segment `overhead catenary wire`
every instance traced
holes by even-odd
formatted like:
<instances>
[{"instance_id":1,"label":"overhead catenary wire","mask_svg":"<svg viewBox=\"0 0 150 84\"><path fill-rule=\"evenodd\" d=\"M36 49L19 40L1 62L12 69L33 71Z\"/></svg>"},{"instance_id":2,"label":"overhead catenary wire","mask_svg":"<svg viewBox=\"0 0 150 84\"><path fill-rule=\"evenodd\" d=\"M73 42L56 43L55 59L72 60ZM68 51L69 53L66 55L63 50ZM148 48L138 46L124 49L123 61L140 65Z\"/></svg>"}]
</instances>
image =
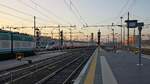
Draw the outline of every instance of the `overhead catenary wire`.
<instances>
[{"instance_id":1,"label":"overhead catenary wire","mask_svg":"<svg viewBox=\"0 0 150 84\"><path fill-rule=\"evenodd\" d=\"M8 6L0 3L0 6L3 7L7 8L20 13L28 16L33 16L33 15L26 13L22 11L16 9Z\"/></svg>"},{"instance_id":2,"label":"overhead catenary wire","mask_svg":"<svg viewBox=\"0 0 150 84\"><path fill-rule=\"evenodd\" d=\"M14 11L27 16L33 17L35 15L30 14L20 10L14 8L3 4L0 4L0 6ZM47 20L39 17L37 18L43 21L47 21Z\"/></svg>"},{"instance_id":3,"label":"overhead catenary wire","mask_svg":"<svg viewBox=\"0 0 150 84\"><path fill-rule=\"evenodd\" d=\"M131 0L127 0L123 6L121 8L117 16L117 18L121 16L120 15L122 16L122 12L124 12L124 11L127 7L130 1Z\"/></svg>"},{"instance_id":4,"label":"overhead catenary wire","mask_svg":"<svg viewBox=\"0 0 150 84\"><path fill-rule=\"evenodd\" d=\"M124 12L123 11L120 13L120 16L124 16L127 15L128 12L130 12L131 13L131 10L133 10L133 8L137 1L137 0L132 0L132 2L130 2L130 0L127 1L126 4L123 6L121 10L126 10ZM123 12L123 13L122 13Z\"/></svg>"},{"instance_id":5,"label":"overhead catenary wire","mask_svg":"<svg viewBox=\"0 0 150 84\"><path fill-rule=\"evenodd\" d=\"M64 2L67 7L72 13L80 23L80 24L84 24L79 18L77 14L76 14L74 10L72 10L71 6L68 4L66 0L64 0ZM70 2L70 4L71 4L71 3Z\"/></svg>"},{"instance_id":6,"label":"overhead catenary wire","mask_svg":"<svg viewBox=\"0 0 150 84\"><path fill-rule=\"evenodd\" d=\"M78 14L76 14L76 13L72 8L72 6L68 4L69 3L65 0L64 1L65 4L72 13L80 23L80 24L85 25L83 21L82 23L80 16L79 18ZM71 2L70 2L70 4L73 4Z\"/></svg>"},{"instance_id":7,"label":"overhead catenary wire","mask_svg":"<svg viewBox=\"0 0 150 84\"><path fill-rule=\"evenodd\" d=\"M131 4L129 5L128 10L132 11L137 2L137 0L132 0Z\"/></svg>"},{"instance_id":8,"label":"overhead catenary wire","mask_svg":"<svg viewBox=\"0 0 150 84\"><path fill-rule=\"evenodd\" d=\"M14 15L10 13L2 11L0 11L1 14L7 14L5 15L16 17L18 19L20 19L24 21L32 22L33 21L25 18L19 17L21 16Z\"/></svg>"},{"instance_id":9,"label":"overhead catenary wire","mask_svg":"<svg viewBox=\"0 0 150 84\"><path fill-rule=\"evenodd\" d=\"M45 17L45 18L49 20L51 18L46 14L35 8L21 0L16 0L19 2L29 8L30 8L35 11L41 15ZM61 24L59 22L55 21L53 21L57 24ZM48 19L48 18L49 18L49 19Z\"/></svg>"},{"instance_id":10,"label":"overhead catenary wire","mask_svg":"<svg viewBox=\"0 0 150 84\"><path fill-rule=\"evenodd\" d=\"M52 15L59 20L61 20L66 23L68 24L72 24L70 22L66 21L62 18L58 16L50 10L40 5L36 2L32 0L30 0L31 2L40 8L44 11L47 12L47 13Z\"/></svg>"},{"instance_id":11,"label":"overhead catenary wire","mask_svg":"<svg viewBox=\"0 0 150 84\"><path fill-rule=\"evenodd\" d=\"M127 0L123 5L119 11L114 19L117 25L120 21L119 17L120 19L120 17L124 17L128 11L126 13L125 9L126 11L130 3L130 0ZM124 13L124 11L125 11L125 12Z\"/></svg>"},{"instance_id":12,"label":"overhead catenary wire","mask_svg":"<svg viewBox=\"0 0 150 84\"><path fill-rule=\"evenodd\" d=\"M115 19L118 20L120 20L116 18L121 17L122 17L126 16L129 11L133 10L134 5L136 4L137 0L127 0L123 6L121 8L118 14ZM118 23L117 21L116 23Z\"/></svg>"},{"instance_id":13,"label":"overhead catenary wire","mask_svg":"<svg viewBox=\"0 0 150 84\"><path fill-rule=\"evenodd\" d=\"M71 2L72 7L74 7L74 8L78 14L81 20L87 25L87 23L80 13L78 9L72 1L70 0Z\"/></svg>"}]
</instances>

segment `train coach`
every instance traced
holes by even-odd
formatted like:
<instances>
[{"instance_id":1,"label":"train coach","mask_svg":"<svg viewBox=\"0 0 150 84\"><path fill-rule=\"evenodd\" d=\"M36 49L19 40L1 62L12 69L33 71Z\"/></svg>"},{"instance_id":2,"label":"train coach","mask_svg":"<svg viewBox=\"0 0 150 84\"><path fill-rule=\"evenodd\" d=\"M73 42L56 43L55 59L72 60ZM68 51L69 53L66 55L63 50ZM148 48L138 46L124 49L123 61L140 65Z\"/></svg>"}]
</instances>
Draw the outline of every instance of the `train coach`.
<instances>
[{"instance_id":1,"label":"train coach","mask_svg":"<svg viewBox=\"0 0 150 84\"><path fill-rule=\"evenodd\" d=\"M13 58L15 58L16 53L24 53L25 56L30 56L35 54L34 52L37 48L36 41L35 41L36 39L31 35L26 34L17 32L12 32L4 30L0 30L0 57L1 55L0 60L1 60ZM52 39L48 37L42 36L41 35L38 48L42 49L43 50L54 50L62 48L67 48L65 49L74 48L84 47L89 45L89 43L87 42L71 41L73 42L67 41L63 41L63 45L60 46L60 40L56 39ZM12 53L11 51L13 51L13 55Z\"/></svg>"},{"instance_id":2,"label":"train coach","mask_svg":"<svg viewBox=\"0 0 150 84\"><path fill-rule=\"evenodd\" d=\"M12 32L4 30L0 30L0 57L1 55L0 60L15 58L17 52L18 53L24 53L25 56L30 56L35 54L34 52L37 47L36 46L36 41L34 40L36 40L32 35L16 32ZM56 44L55 41L54 41L51 39L47 37L41 36L40 39L39 48L42 49L46 49L46 46L52 46ZM14 52L11 52L12 51Z\"/></svg>"},{"instance_id":3,"label":"train coach","mask_svg":"<svg viewBox=\"0 0 150 84\"><path fill-rule=\"evenodd\" d=\"M12 32L3 30L0 30L0 57L1 55L0 60L5 59L13 58L15 57L15 53L21 52L26 54L24 55L33 55L34 53L33 54L33 49L35 46L34 40L32 36L30 35L20 33L16 32ZM11 51L13 51L13 55L12 53ZM12 34L12 39L11 37ZM11 45L12 44L14 45Z\"/></svg>"}]
</instances>

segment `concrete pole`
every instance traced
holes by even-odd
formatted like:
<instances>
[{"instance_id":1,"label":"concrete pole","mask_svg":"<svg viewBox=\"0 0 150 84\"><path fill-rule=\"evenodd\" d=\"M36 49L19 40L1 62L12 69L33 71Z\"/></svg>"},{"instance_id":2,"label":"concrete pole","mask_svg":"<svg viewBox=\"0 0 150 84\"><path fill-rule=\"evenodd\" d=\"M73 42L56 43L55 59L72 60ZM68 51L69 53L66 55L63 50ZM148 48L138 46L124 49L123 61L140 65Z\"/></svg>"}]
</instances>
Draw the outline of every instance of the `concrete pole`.
<instances>
[{"instance_id":1,"label":"concrete pole","mask_svg":"<svg viewBox=\"0 0 150 84\"><path fill-rule=\"evenodd\" d=\"M128 39L127 39L128 51L130 46L129 44L129 23L127 23L127 31L128 29L127 33L127 37ZM128 13L128 22L129 20L129 11Z\"/></svg>"},{"instance_id":2,"label":"concrete pole","mask_svg":"<svg viewBox=\"0 0 150 84\"><path fill-rule=\"evenodd\" d=\"M13 50L13 32L11 27L10 26L10 30L11 42L11 52L12 58L14 56L13 53L14 55Z\"/></svg>"},{"instance_id":3,"label":"concrete pole","mask_svg":"<svg viewBox=\"0 0 150 84\"><path fill-rule=\"evenodd\" d=\"M139 26L138 28L139 32L139 37L138 35L139 39L139 64L137 65L143 65L141 62L141 35L142 27Z\"/></svg>"},{"instance_id":4,"label":"concrete pole","mask_svg":"<svg viewBox=\"0 0 150 84\"><path fill-rule=\"evenodd\" d=\"M58 31L59 41L59 46L58 48L60 51L61 47L61 38L60 33L61 29L60 31L60 25L58 25L58 29L59 27Z\"/></svg>"},{"instance_id":5,"label":"concrete pole","mask_svg":"<svg viewBox=\"0 0 150 84\"><path fill-rule=\"evenodd\" d=\"M115 48L115 44L114 39L115 41L114 33L114 29L112 29L113 33L113 48Z\"/></svg>"},{"instance_id":6,"label":"concrete pole","mask_svg":"<svg viewBox=\"0 0 150 84\"><path fill-rule=\"evenodd\" d=\"M133 45L135 48L135 29L134 27L134 31L133 34L134 32L133 39Z\"/></svg>"},{"instance_id":7,"label":"concrete pole","mask_svg":"<svg viewBox=\"0 0 150 84\"><path fill-rule=\"evenodd\" d=\"M37 44L36 31L36 16L34 16L34 25L33 23L34 31L34 36L35 48L37 48Z\"/></svg>"},{"instance_id":8,"label":"concrete pole","mask_svg":"<svg viewBox=\"0 0 150 84\"><path fill-rule=\"evenodd\" d=\"M121 40L120 47L122 47L122 21L123 17L120 17L121 21L121 30L120 35L121 33L120 37L121 35L120 42Z\"/></svg>"},{"instance_id":9,"label":"concrete pole","mask_svg":"<svg viewBox=\"0 0 150 84\"><path fill-rule=\"evenodd\" d=\"M35 32L36 28L36 17L34 15L34 38L35 36L36 30Z\"/></svg>"},{"instance_id":10,"label":"concrete pole","mask_svg":"<svg viewBox=\"0 0 150 84\"><path fill-rule=\"evenodd\" d=\"M113 50L115 48L115 44L114 39L115 41L114 34L114 29L112 28L113 36L112 41L113 39ZM112 23L112 27L113 27L114 23Z\"/></svg>"},{"instance_id":11,"label":"concrete pole","mask_svg":"<svg viewBox=\"0 0 150 84\"><path fill-rule=\"evenodd\" d=\"M109 44L109 33L108 35L108 46Z\"/></svg>"}]
</instances>

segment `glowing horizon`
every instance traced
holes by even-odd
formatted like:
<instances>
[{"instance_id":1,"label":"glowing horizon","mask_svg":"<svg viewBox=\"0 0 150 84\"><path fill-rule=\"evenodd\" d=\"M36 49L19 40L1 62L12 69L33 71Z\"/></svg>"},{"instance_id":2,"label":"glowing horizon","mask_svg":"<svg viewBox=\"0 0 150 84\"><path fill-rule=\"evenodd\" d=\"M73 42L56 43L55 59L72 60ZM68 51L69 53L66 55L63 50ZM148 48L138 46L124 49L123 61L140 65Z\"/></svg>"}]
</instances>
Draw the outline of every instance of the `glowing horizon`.
<instances>
[{"instance_id":1,"label":"glowing horizon","mask_svg":"<svg viewBox=\"0 0 150 84\"><path fill-rule=\"evenodd\" d=\"M82 17L76 17L71 10L75 11L76 9L71 5L69 0L65 1L69 4L67 5L64 1L64 0L42 0L44 1L36 0L1 0L0 7L1 7L0 12L0 26L33 26L33 16L37 16L36 24L37 26L50 25L77 25L77 29L74 31L81 31L88 35L93 32L96 39L96 36L97 32L100 28L103 35L106 35L111 33L111 28L104 27L94 28L85 28L86 30L81 29L82 26L83 28L83 23L84 21L82 19L83 17L85 21L89 25L94 25L111 24L112 22L116 24L120 24L120 17L123 16L123 21L127 19L127 13L129 10L130 14L130 18L133 19L137 19L146 23L149 23L150 21L149 17L150 13L149 11L147 11L150 7L148 3L150 3L150 1L146 0L141 0L143 1L137 0L133 1L129 1L127 5L127 0L72 0L72 2L78 10ZM22 29L18 32L25 32L23 33L33 34L33 30L26 29ZM53 30L51 29L42 29L42 33L51 33L49 32ZM115 32L120 33L120 28L116 27L118 28L115 28ZM149 31L145 29L143 32L148 33ZM37 3L39 5L34 4L33 2ZM63 28L60 28L66 31L68 31ZM132 30L131 28L131 32L132 34ZM76 13L78 16L77 12Z\"/></svg>"}]
</instances>

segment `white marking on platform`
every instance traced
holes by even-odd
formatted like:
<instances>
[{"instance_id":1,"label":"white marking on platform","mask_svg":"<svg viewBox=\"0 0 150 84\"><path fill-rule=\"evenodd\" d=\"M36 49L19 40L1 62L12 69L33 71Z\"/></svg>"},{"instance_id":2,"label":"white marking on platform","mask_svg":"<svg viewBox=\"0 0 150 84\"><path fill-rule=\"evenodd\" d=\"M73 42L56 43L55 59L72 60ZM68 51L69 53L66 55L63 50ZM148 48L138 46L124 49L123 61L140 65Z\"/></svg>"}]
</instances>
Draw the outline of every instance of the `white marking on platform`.
<instances>
[{"instance_id":1,"label":"white marking on platform","mask_svg":"<svg viewBox=\"0 0 150 84\"><path fill-rule=\"evenodd\" d=\"M118 84L117 81L114 76L112 71L111 70L111 69L108 63L107 62L106 58L104 57L106 56L101 56L100 61L101 59L101 63L102 75L103 84Z\"/></svg>"},{"instance_id":2,"label":"white marking on platform","mask_svg":"<svg viewBox=\"0 0 150 84\"><path fill-rule=\"evenodd\" d=\"M142 57L145 58L150 59L150 55L146 55L142 54Z\"/></svg>"}]
</instances>

